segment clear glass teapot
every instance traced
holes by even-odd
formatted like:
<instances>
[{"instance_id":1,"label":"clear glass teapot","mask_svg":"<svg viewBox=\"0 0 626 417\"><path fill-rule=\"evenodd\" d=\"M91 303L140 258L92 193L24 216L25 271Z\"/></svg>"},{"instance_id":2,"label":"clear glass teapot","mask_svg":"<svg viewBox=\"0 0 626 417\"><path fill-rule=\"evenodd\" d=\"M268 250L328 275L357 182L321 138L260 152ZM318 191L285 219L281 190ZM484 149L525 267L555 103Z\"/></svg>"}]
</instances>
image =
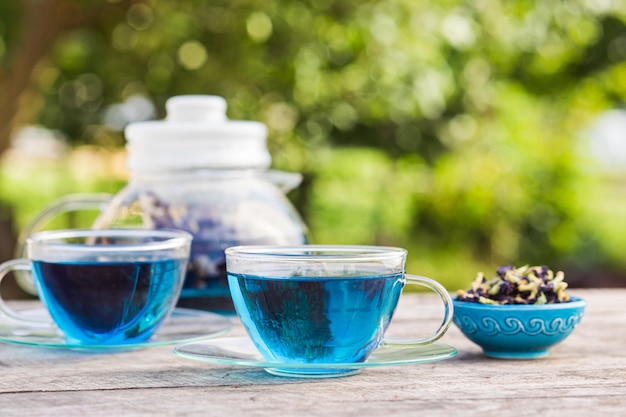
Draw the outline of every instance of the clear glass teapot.
<instances>
[{"instance_id":1,"label":"clear glass teapot","mask_svg":"<svg viewBox=\"0 0 626 417\"><path fill-rule=\"evenodd\" d=\"M64 197L41 212L22 233L21 241L62 212L98 208L102 211L94 223L93 228L118 228L135 227L155 229L170 228L186 230L193 235L190 261L179 306L234 313L226 276L224 251L228 246L256 244L289 245L307 243L306 228L285 194L300 184L300 174L268 170L271 160L266 144L267 129L262 123L226 120L226 100L213 96L176 96L166 102L167 116L165 120L134 123L125 128L130 182L116 195L72 195ZM25 290L35 293L31 278L23 275L17 280Z\"/></svg>"}]
</instances>

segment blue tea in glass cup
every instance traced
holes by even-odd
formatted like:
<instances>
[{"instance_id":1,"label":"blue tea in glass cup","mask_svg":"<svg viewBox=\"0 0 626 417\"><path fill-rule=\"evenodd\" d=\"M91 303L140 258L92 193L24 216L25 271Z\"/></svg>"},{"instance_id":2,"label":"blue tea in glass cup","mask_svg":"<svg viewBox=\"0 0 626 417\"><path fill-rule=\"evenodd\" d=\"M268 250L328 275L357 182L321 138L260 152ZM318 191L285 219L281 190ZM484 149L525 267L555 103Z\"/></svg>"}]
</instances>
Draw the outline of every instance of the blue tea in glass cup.
<instances>
[{"instance_id":1,"label":"blue tea in glass cup","mask_svg":"<svg viewBox=\"0 0 626 417\"><path fill-rule=\"evenodd\" d=\"M38 295L48 311L53 321L33 319L10 309L0 298L0 322L19 333L47 330L60 331L69 343L84 346L97 346L134 344L146 341L171 314L180 295L187 266L192 238L190 234L176 230L113 229L101 230L75 230L42 231L29 237L26 244L27 259L17 259L0 264L0 281L10 270L30 270Z\"/></svg>"},{"instance_id":2,"label":"blue tea in glass cup","mask_svg":"<svg viewBox=\"0 0 626 417\"><path fill-rule=\"evenodd\" d=\"M374 350L384 344L418 345L431 343L439 339L449 328L453 314L451 297L441 285L432 279L405 274L406 249L390 247L328 245L303 245L299 246L239 246L226 249L226 266L231 294L239 317L255 345L267 361L278 363L297 363L308 364L302 368L268 368L269 373L287 376L341 376L354 374L360 370L344 365L365 361ZM384 337L406 282L431 288L441 299L445 306L443 321L435 333L426 338L397 340ZM326 366L318 368L310 365L317 362ZM342 364L336 368L329 368L327 364Z\"/></svg>"}]
</instances>

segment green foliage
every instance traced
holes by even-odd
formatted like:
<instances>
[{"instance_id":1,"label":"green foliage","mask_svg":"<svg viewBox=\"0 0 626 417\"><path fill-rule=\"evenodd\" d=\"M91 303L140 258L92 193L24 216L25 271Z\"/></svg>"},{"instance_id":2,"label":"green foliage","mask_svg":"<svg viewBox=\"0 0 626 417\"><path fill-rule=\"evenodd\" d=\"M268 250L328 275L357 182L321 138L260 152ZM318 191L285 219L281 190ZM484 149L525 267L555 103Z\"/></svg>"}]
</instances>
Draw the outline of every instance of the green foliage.
<instances>
[{"instance_id":1,"label":"green foliage","mask_svg":"<svg viewBox=\"0 0 626 417\"><path fill-rule=\"evenodd\" d=\"M97 171L99 167L98 161L107 157L101 155L97 156L79 155L75 152L72 157L61 160L45 159L36 159L28 161L23 157L15 156L4 158L0 167L0 186L2 201L11 203L14 208L15 222L20 231L45 207L67 194L80 193L116 193L126 182ZM53 228L61 226L66 227L90 227L98 213L95 206L94 211L84 212L72 212L68 215L62 216L49 226ZM77 158L90 158L91 168L77 162Z\"/></svg>"},{"instance_id":2,"label":"green foliage","mask_svg":"<svg viewBox=\"0 0 626 417\"><path fill-rule=\"evenodd\" d=\"M105 14L93 24L64 34L37 75L36 88L43 101L38 122L66 133L73 142L120 147L124 137L101 124L104 111L111 105L138 94L151 98L162 117L166 98L180 94L218 94L228 99L230 118L261 120L270 127L269 145L277 168L303 172L309 181L296 200L311 227L314 240L321 242L394 244L416 249L424 271L434 267L423 259L441 260L450 275L457 275L459 260L472 266L508 263L551 263L558 267L574 259L590 264L605 261L606 251L595 251L597 236L585 196L592 187L575 146L578 134L599 111L616 106L626 95L626 11L618 1L559 0L531 1L479 0L474 2L389 0L377 1L249 1L155 0L133 4L123 13ZM10 18L16 11L0 17L0 38L8 46Z\"/></svg>"}]
</instances>

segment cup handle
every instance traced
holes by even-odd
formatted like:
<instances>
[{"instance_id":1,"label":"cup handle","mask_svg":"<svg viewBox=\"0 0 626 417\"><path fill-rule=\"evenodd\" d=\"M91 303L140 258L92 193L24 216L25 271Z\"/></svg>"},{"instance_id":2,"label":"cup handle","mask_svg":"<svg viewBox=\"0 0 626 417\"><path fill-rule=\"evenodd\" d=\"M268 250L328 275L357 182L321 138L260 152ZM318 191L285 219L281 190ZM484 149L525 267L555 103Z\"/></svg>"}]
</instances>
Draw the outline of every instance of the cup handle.
<instances>
[{"instance_id":1,"label":"cup handle","mask_svg":"<svg viewBox=\"0 0 626 417\"><path fill-rule=\"evenodd\" d=\"M43 335L58 334L57 328L52 320L45 320L29 318L10 308L0 296L0 335L14 334L15 335ZM31 270L31 262L27 259L22 258L5 262L0 265L0 284L9 271L26 271Z\"/></svg>"},{"instance_id":2,"label":"cup handle","mask_svg":"<svg viewBox=\"0 0 626 417\"><path fill-rule=\"evenodd\" d=\"M441 338L447 331L451 324L453 315L453 305L451 297L445 288L437 282L427 277L405 274L405 277L408 284L413 284L423 286L428 288L435 292L441 299L444 305L444 316L440 327L429 337L415 339L395 338L385 338L382 345L421 345L430 344Z\"/></svg>"},{"instance_id":3,"label":"cup handle","mask_svg":"<svg viewBox=\"0 0 626 417\"><path fill-rule=\"evenodd\" d=\"M57 200L40 212L35 217L22 231L18 237L16 247L15 258L26 258L26 240L32 234L41 230L49 222L54 218L62 213L83 210L98 210L103 211L112 198L111 194L101 193L95 193L91 194L71 194ZM32 278L28 273L22 272L16 272L16 278L17 282L21 288L32 295L36 295L36 289Z\"/></svg>"}]
</instances>

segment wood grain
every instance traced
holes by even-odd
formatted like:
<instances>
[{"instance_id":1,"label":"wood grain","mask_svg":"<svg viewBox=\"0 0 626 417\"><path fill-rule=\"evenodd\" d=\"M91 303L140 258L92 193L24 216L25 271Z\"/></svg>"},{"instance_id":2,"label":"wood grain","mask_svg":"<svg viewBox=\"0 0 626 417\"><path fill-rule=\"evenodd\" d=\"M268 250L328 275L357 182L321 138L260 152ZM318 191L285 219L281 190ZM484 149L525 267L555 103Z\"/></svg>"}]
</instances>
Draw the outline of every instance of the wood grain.
<instances>
[{"instance_id":1,"label":"wood grain","mask_svg":"<svg viewBox=\"0 0 626 417\"><path fill-rule=\"evenodd\" d=\"M626 415L626 289L600 289L571 292L586 299L588 304L582 323L568 339L553 348L547 358L524 361L497 360L486 357L453 326L441 341L455 346L460 353L452 359L431 363L366 369L359 375L339 379L311 380L274 377L259 369L216 365L185 360L172 354L170 346L110 354L95 354L0 344L0 416L7 416L244 416L378 416L382 415L407 416L537 416ZM404 296L389 333L403 336L426 335L437 325L441 309L435 297L412 294ZM243 335L243 330L238 326L231 335Z\"/></svg>"}]
</instances>

